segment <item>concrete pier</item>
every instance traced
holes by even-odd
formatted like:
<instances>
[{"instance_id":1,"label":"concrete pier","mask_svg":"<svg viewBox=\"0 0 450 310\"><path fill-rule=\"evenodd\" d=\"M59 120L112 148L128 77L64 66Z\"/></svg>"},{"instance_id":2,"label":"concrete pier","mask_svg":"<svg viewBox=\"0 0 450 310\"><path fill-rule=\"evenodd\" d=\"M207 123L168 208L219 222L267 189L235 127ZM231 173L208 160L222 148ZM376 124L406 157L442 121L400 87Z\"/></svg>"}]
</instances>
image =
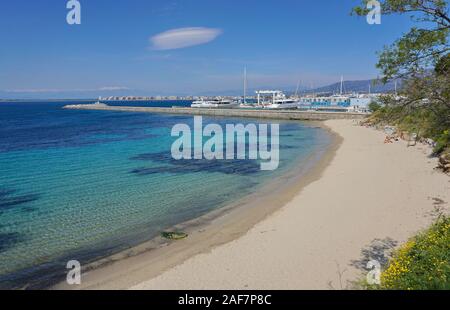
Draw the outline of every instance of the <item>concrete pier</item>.
<instances>
[{"instance_id":1,"label":"concrete pier","mask_svg":"<svg viewBox=\"0 0 450 310\"><path fill-rule=\"evenodd\" d=\"M241 109L212 109L194 108L174 107L170 108L148 107L109 106L105 104L80 104L78 105L68 105L64 107L65 109L86 110L114 111L129 112L158 113L192 115L218 116L223 117L242 117L266 119L299 120L306 120L321 121L333 119L364 119L368 114L341 112L323 112L288 110L263 110Z\"/></svg>"}]
</instances>

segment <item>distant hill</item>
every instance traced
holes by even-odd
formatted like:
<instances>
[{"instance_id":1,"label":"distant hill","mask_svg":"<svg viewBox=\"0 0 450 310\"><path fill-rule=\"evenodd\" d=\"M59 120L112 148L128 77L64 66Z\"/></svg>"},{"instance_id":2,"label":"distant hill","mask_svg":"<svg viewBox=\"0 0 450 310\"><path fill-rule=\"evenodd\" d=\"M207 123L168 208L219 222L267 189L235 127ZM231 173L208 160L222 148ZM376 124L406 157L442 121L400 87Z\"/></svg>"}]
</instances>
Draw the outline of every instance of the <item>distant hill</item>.
<instances>
[{"instance_id":1,"label":"distant hill","mask_svg":"<svg viewBox=\"0 0 450 310\"><path fill-rule=\"evenodd\" d=\"M344 87L343 91L346 93L350 92L361 93L368 93L369 89L369 85L371 85L371 93L385 93L392 92L396 89L393 81L383 85L381 81L373 80L357 80L355 81L344 81ZM316 93L327 94L334 94L340 92L340 82L339 82L314 89L309 89L301 87L299 91L302 94ZM225 96L238 96L242 95L243 90L230 90L226 91L214 91L198 93L193 95L214 96L218 95ZM267 89L278 89L284 91L288 95L292 95L295 91L292 86L288 87L278 87L264 86L266 87L252 88L247 89L247 96L254 96L256 90ZM396 88L400 89L401 85L400 80Z\"/></svg>"},{"instance_id":2,"label":"distant hill","mask_svg":"<svg viewBox=\"0 0 450 310\"><path fill-rule=\"evenodd\" d=\"M395 89L395 83L392 81L384 85L381 81L375 80L358 80L356 81L344 81L344 85L343 89L345 93L352 92L363 93L367 93L369 90L369 84L372 93L382 93L393 92ZM340 82L306 91L308 93L340 93ZM400 89L401 85L401 80L397 84L397 88Z\"/></svg>"}]
</instances>

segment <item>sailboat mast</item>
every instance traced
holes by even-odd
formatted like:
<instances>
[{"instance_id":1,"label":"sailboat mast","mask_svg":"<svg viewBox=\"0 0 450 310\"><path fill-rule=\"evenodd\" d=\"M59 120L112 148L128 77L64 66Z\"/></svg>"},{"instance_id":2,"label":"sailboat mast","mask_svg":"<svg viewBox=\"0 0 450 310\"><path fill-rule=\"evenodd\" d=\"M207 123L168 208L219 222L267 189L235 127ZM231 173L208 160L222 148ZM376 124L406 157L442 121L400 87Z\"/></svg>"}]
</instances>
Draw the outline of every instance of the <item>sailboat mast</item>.
<instances>
[{"instance_id":1,"label":"sailboat mast","mask_svg":"<svg viewBox=\"0 0 450 310\"><path fill-rule=\"evenodd\" d=\"M343 85L344 79L343 81L343 76L341 76L340 92L340 95L344 94L343 93Z\"/></svg>"},{"instance_id":2,"label":"sailboat mast","mask_svg":"<svg viewBox=\"0 0 450 310\"><path fill-rule=\"evenodd\" d=\"M298 95L298 93L300 85L300 79L297 84L295 95L296 98Z\"/></svg>"},{"instance_id":3,"label":"sailboat mast","mask_svg":"<svg viewBox=\"0 0 450 310\"><path fill-rule=\"evenodd\" d=\"M245 66L244 71L244 99L243 97L244 104L246 104L246 100L247 84L247 69Z\"/></svg>"}]
</instances>

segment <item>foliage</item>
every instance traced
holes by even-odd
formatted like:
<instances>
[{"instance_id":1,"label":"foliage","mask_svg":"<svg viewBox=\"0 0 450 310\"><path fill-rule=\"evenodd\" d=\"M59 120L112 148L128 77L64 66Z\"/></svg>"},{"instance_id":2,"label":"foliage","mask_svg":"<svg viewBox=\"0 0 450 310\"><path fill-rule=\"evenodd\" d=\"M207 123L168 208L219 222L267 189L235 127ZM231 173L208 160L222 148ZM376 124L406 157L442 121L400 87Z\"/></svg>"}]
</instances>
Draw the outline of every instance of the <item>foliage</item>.
<instances>
[{"instance_id":1,"label":"foliage","mask_svg":"<svg viewBox=\"0 0 450 310\"><path fill-rule=\"evenodd\" d=\"M426 106L414 106L405 107L390 103L391 99L389 95L381 99L385 104L374 112L371 117L371 122L384 125L395 125L401 131L417 134L418 138L430 138L436 142L436 146L434 150L435 155L441 154L444 150L450 146L449 124L450 118L449 113L449 109L443 106L435 107L436 111L432 111Z\"/></svg>"},{"instance_id":2,"label":"foliage","mask_svg":"<svg viewBox=\"0 0 450 310\"><path fill-rule=\"evenodd\" d=\"M450 130L447 129L441 134L437 137L436 142L435 153L437 154L441 154L450 144Z\"/></svg>"},{"instance_id":3,"label":"foliage","mask_svg":"<svg viewBox=\"0 0 450 310\"><path fill-rule=\"evenodd\" d=\"M400 14L408 14L422 28L416 27L412 27L410 31L391 45L384 48L384 51L379 54L379 60L377 66L383 73L383 81L386 82L393 79L404 78L408 78L422 74L429 68L433 68L443 55L447 55L450 50L448 43L450 28L450 20L447 1L443 0L381 0L381 10L383 15ZM357 15L364 16L368 14L367 4L370 0L363 0L362 5L354 8L352 12Z\"/></svg>"},{"instance_id":4,"label":"foliage","mask_svg":"<svg viewBox=\"0 0 450 310\"><path fill-rule=\"evenodd\" d=\"M379 110L381 107L382 106L378 103L374 101L373 101L369 103L368 107L371 112L375 112Z\"/></svg>"},{"instance_id":5,"label":"foliage","mask_svg":"<svg viewBox=\"0 0 450 310\"><path fill-rule=\"evenodd\" d=\"M380 54L377 66L383 73L383 83L393 79L402 79L403 85L399 95L388 95L381 98L383 108L377 109L372 117L373 121L400 126L401 130L417 133L420 137L431 138L438 143L434 153L439 154L450 146L448 131L450 127L450 47L449 43L450 25L447 0L381 0L382 14L408 14L417 25L390 46L386 46ZM364 15L368 13L367 4L370 0L363 0L362 5L353 9L353 14Z\"/></svg>"},{"instance_id":6,"label":"foliage","mask_svg":"<svg viewBox=\"0 0 450 310\"><path fill-rule=\"evenodd\" d=\"M390 261L388 266L381 274L381 289L412 290L439 289L446 290L450 289L450 218L444 217L438 220L429 230L415 237L409 241L398 250Z\"/></svg>"}]
</instances>

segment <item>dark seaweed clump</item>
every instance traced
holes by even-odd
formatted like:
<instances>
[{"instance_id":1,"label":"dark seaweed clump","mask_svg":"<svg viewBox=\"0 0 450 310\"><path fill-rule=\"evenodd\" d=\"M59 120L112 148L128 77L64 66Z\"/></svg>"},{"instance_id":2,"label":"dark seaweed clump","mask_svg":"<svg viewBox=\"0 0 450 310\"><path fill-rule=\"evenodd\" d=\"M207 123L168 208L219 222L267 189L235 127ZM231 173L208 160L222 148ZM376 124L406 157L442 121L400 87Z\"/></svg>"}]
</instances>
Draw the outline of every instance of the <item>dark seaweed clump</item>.
<instances>
[{"instance_id":1,"label":"dark seaweed clump","mask_svg":"<svg viewBox=\"0 0 450 310\"><path fill-rule=\"evenodd\" d=\"M23 235L16 232L11 232L13 233L0 233L0 253L5 251L13 247L17 244L24 241L24 239L25 239Z\"/></svg>"},{"instance_id":2,"label":"dark seaweed clump","mask_svg":"<svg viewBox=\"0 0 450 310\"><path fill-rule=\"evenodd\" d=\"M39 199L39 194L33 194L15 195L16 192L13 190L4 189L0 189L0 215L4 211L21 206L23 211L28 212L33 211L33 209L25 205L28 203L35 201Z\"/></svg>"},{"instance_id":3,"label":"dark seaweed clump","mask_svg":"<svg viewBox=\"0 0 450 310\"><path fill-rule=\"evenodd\" d=\"M201 172L216 172L226 174L231 174L248 175L260 172L260 164L255 160L217 160L195 159L185 160L187 159L176 160L171 157L170 152L163 152L159 153L153 153L141 154L132 158L132 160L151 161L163 164L164 166L148 168L145 167L132 170L131 172L138 175L145 175L161 173L166 173L179 174Z\"/></svg>"}]
</instances>

